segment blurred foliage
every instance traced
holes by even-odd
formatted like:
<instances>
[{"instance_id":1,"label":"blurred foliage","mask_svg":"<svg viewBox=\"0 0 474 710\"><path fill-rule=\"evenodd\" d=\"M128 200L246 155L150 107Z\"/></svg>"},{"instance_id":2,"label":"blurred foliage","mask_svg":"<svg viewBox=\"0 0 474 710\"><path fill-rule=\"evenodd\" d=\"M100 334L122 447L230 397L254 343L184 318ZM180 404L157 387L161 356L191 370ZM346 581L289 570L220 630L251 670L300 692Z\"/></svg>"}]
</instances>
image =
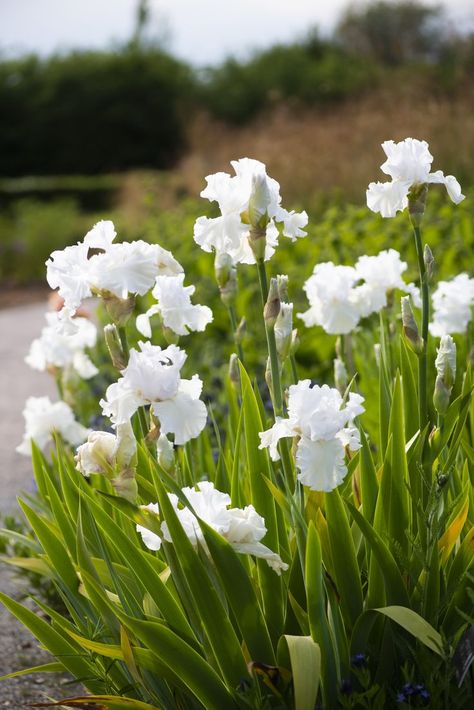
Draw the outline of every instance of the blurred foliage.
<instances>
[{"instance_id":1,"label":"blurred foliage","mask_svg":"<svg viewBox=\"0 0 474 710\"><path fill-rule=\"evenodd\" d=\"M370 91L378 86L402 87L422 84L428 94L459 90L471 79L474 62L473 36L463 36L448 26L439 7L428 7L417 2L376 2L345 12L333 36L322 39L315 29L300 41L256 52L247 60L228 59L218 66L204 70L195 70L144 38L143 26L146 21L146 3L140 4L135 35L125 47L109 52L75 52L42 60L34 56L0 62L0 152L2 159L0 174L4 176L69 174L74 173L97 174L139 167L165 168L174 165L186 148L186 138L193 113L204 111L214 117L235 124L241 124L280 103L292 106L325 106Z\"/></svg>"}]
</instances>

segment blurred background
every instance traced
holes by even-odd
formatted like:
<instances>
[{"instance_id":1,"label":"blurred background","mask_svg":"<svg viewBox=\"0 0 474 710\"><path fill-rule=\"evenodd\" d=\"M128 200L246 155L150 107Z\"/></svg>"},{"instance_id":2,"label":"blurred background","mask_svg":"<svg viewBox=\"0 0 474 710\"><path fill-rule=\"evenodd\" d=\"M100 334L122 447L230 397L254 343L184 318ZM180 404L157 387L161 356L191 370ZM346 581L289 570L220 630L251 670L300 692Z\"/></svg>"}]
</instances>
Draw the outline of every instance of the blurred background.
<instances>
[{"instance_id":1,"label":"blurred background","mask_svg":"<svg viewBox=\"0 0 474 710\"><path fill-rule=\"evenodd\" d=\"M191 250L193 219L213 208L198 198L207 173L230 169L229 160L247 155L267 162L269 173L280 181L287 208L305 208L328 236L345 227L333 212L336 205L364 205L367 182L383 178L378 168L384 158L379 145L385 138L402 139L409 135L428 140L435 158L434 168L455 174L467 190L474 180L474 8L472 0L455 0L435 5L417 0L360 2L301 0L242 0L232 4L211 0L23 0L0 0L0 298L9 298L12 288L34 288L44 280L44 262L51 250L76 241L100 218L113 218L122 238L150 238L176 250L186 266Z\"/></svg>"}]
</instances>

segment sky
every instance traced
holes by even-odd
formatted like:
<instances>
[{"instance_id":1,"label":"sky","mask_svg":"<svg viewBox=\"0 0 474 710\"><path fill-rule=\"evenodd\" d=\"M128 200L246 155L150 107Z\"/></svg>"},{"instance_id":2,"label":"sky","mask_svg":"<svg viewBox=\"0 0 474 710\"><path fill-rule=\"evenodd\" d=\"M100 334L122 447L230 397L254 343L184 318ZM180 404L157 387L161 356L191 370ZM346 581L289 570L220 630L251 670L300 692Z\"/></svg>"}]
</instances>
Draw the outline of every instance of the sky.
<instances>
[{"instance_id":1,"label":"sky","mask_svg":"<svg viewBox=\"0 0 474 710\"><path fill-rule=\"evenodd\" d=\"M244 58L253 50L263 48L277 42L287 42L305 35L309 29L317 25L323 33L330 31L348 0L149 0L152 12L151 27L154 35L164 40L166 47L176 55L199 66L215 63L230 55ZM132 35L137 0L0 0L0 53L10 55L34 52L45 55L74 48L103 48L124 42ZM446 0L450 15L457 24L474 29L474 0Z\"/></svg>"}]
</instances>

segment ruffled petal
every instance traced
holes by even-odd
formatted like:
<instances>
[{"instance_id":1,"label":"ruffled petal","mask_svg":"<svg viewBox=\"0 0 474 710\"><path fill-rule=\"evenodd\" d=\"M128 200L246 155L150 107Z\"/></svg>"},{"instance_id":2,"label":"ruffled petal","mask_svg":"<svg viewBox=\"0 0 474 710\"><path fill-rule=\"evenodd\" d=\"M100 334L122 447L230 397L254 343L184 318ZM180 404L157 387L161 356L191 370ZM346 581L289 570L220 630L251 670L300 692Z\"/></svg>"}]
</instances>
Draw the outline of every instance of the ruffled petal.
<instances>
[{"instance_id":1,"label":"ruffled petal","mask_svg":"<svg viewBox=\"0 0 474 710\"><path fill-rule=\"evenodd\" d=\"M198 436L205 427L207 418L207 411L204 403L193 396L203 384L194 380L190 381L182 380L177 394L171 399L153 403L153 409L160 422L161 432L165 434L174 433L174 444L181 445Z\"/></svg>"},{"instance_id":2,"label":"ruffled petal","mask_svg":"<svg viewBox=\"0 0 474 710\"><path fill-rule=\"evenodd\" d=\"M411 181L395 181L382 183L380 182L374 182L370 183L366 193L368 207L373 211L380 213L383 218L394 217L398 211L401 211L407 207L408 203L408 193L411 185Z\"/></svg>"},{"instance_id":3,"label":"ruffled petal","mask_svg":"<svg viewBox=\"0 0 474 710\"><path fill-rule=\"evenodd\" d=\"M275 461L281 459L278 451L278 443L281 438L287 437L291 437L295 435L290 420L277 417L274 425L268 430L259 433L260 441L259 449L269 448L269 453L272 460Z\"/></svg>"},{"instance_id":4,"label":"ruffled petal","mask_svg":"<svg viewBox=\"0 0 474 710\"><path fill-rule=\"evenodd\" d=\"M343 444L337 437L330 440L320 440L312 441L306 437L302 437L297 445L296 461L299 472L297 477L300 482L312 490L328 492L334 490L343 480L347 472L345 461L345 449Z\"/></svg>"}]
</instances>

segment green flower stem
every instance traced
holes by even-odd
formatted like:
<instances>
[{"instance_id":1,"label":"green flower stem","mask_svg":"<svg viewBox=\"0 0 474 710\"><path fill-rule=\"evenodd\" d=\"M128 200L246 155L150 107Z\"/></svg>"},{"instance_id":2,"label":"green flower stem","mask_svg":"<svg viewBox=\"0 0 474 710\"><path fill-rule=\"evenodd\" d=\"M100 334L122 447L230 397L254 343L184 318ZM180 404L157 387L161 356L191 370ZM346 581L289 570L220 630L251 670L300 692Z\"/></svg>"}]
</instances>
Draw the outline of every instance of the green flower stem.
<instances>
[{"instance_id":1,"label":"green flower stem","mask_svg":"<svg viewBox=\"0 0 474 710\"><path fill-rule=\"evenodd\" d=\"M265 327L268 350L270 360L272 380L272 386L271 390L273 406L275 416L283 416L283 403L280 373L280 367L275 338L274 329L265 323ZM258 259L257 262L258 273L263 307L264 309L268 296L268 285L265 264L263 259Z\"/></svg>"},{"instance_id":2,"label":"green flower stem","mask_svg":"<svg viewBox=\"0 0 474 710\"><path fill-rule=\"evenodd\" d=\"M420 278L420 283L422 294L422 334L423 343L422 350L418 357L418 374L419 396L419 424L421 432L425 428L428 423L427 381L427 355L429 312L429 296L428 273L427 275L424 259L420 227L415 224L413 226Z\"/></svg>"},{"instance_id":3,"label":"green flower stem","mask_svg":"<svg viewBox=\"0 0 474 710\"><path fill-rule=\"evenodd\" d=\"M296 359L294 354L290 354L290 362L293 381L294 384L297 384L299 380L298 375L297 368Z\"/></svg>"},{"instance_id":4,"label":"green flower stem","mask_svg":"<svg viewBox=\"0 0 474 710\"><path fill-rule=\"evenodd\" d=\"M241 363L244 364L244 358L242 346L240 342L238 341L237 332L238 327L236 313L234 305L229 305L228 308L229 317L234 338L235 345L237 350L237 354Z\"/></svg>"}]
</instances>

